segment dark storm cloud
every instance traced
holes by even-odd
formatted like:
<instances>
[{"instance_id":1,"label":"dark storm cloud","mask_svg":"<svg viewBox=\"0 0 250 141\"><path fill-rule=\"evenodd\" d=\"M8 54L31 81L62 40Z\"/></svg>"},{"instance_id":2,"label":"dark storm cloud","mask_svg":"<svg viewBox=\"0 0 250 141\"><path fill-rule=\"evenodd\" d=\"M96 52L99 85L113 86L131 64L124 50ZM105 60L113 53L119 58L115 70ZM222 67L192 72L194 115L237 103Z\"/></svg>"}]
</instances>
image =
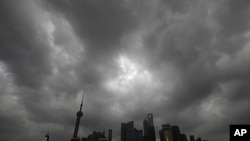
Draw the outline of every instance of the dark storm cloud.
<instances>
[{"instance_id":1,"label":"dark storm cloud","mask_svg":"<svg viewBox=\"0 0 250 141\"><path fill-rule=\"evenodd\" d=\"M221 32L223 32L225 36L230 36L244 32L248 29L249 29L249 21L246 19L248 19L250 15L247 13L249 13L249 9L250 3L246 0L241 0L237 1L237 2L233 0L228 0L230 1L226 2L223 9L218 9L217 13L219 14L217 15L215 15L221 25Z\"/></svg>"},{"instance_id":2,"label":"dark storm cloud","mask_svg":"<svg viewBox=\"0 0 250 141\"><path fill-rule=\"evenodd\" d=\"M119 45L122 38L124 34L128 33L136 25L135 21L123 2L113 1L106 2L104 1L80 1L49 1L44 4L45 8L50 9L49 10L58 12L64 15L67 20L69 21L72 26L74 31L79 37L86 46L84 49L85 52L84 55L86 58L80 65L84 67L78 67L77 73L79 72L80 77L84 83L93 85L97 84L101 82L105 73L109 73L114 66L112 60L120 49ZM100 72L99 68L101 68L101 70L106 72Z\"/></svg>"},{"instance_id":3,"label":"dark storm cloud","mask_svg":"<svg viewBox=\"0 0 250 141\"><path fill-rule=\"evenodd\" d=\"M200 105L210 97L216 93L216 97L222 95L227 100L227 104L236 104L244 99L249 102L249 90L248 85L249 65L242 60L240 67L236 60L240 58L245 58L243 51L249 49L248 44L247 45L248 39L243 36L249 29L249 12L245 12L249 10L249 2L245 1L241 1L237 2L233 1L225 1L221 4L226 6L223 8L218 8L209 16L206 8L202 3L201 7L195 7L199 5L193 5L194 9L190 9L186 11L187 17L191 14L195 14L188 18L181 19L175 23L167 25L158 30L147 39L149 51L161 56L152 64L157 68L157 62L167 62L174 63L180 73L180 81L176 86L176 90L172 92L168 101L166 112L174 111L179 108L179 113L184 113L187 108ZM249 118L249 114L244 110L240 112L244 115L236 114L234 118L225 117L231 122L219 121L223 126L211 127L210 132L217 129L226 133L226 131L221 129L226 127L227 125L234 122L242 122L247 123L248 121L242 119L242 117ZM218 62L224 56L221 54L226 54L232 58L229 67L224 68ZM236 82L229 86L226 86L230 91L227 96L222 94L221 84L228 83L226 82ZM218 31L216 27L211 29L211 25L207 19L217 21ZM194 121L189 121L191 130L191 127L198 127ZM186 115L179 115L181 121L186 120L181 117L182 116L186 117ZM201 13L192 13L197 10ZM229 113L221 113L224 115L229 115ZM198 110L194 108L190 112ZM214 41L214 37L216 37L216 41ZM249 104L244 106L249 107ZM157 49L154 48L156 45ZM199 121L199 116L197 117ZM170 120L177 121L172 119Z\"/></svg>"},{"instance_id":4,"label":"dark storm cloud","mask_svg":"<svg viewBox=\"0 0 250 141\"><path fill-rule=\"evenodd\" d=\"M22 3L10 1L2 1L1 4L1 32L0 34L1 38L0 43L1 41L1 46L0 57L1 61L5 62L9 69L15 77L17 84L21 86L36 87L41 85L48 74L50 73L49 62L47 59L48 48L46 42L39 40L36 29L35 20L31 19L29 11L23 6L29 2L25 1Z\"/></svg>"},{"instance_id":5,"label":"dark storm cloud","mask_svg":"<svg viewBox=\"0 0 250 141\"><path fill-rule=\"evenodd\" d=\"M13 141L18 140L39 140L49 129L52 140L68 140L72 136L76 115L82 95L81 90L85 94L85 98L79 136L86 136L95 130L102 131L111 128L114 132L113 136L119 141L120 135L120 123L134 120L137 129L142 129L142 121L147 113L153 113L157 136L162 123L167 123L179 125L184 133L200 136L208 140L221 141L228 141L228 125L249 123L249 75L250 68L249 61L249 2L244 0L234 1L204 1L189 0L144 1L95 1L65 0L63 1L23 1L25 2L2 1L0 13L1 18L0 25L1 46L0 53L0 90L1 94L0 115L0 129L5 129L4 134L0 134L0 139ZM123 87L123 81L125 81L124 91L108 88L106 83L116 79L119 87ZM120 56L129 59L119 63ZM8 107L9 111L1 107ZM17 121L13 117L20 117Z\"/></svg>"}]
</instances>

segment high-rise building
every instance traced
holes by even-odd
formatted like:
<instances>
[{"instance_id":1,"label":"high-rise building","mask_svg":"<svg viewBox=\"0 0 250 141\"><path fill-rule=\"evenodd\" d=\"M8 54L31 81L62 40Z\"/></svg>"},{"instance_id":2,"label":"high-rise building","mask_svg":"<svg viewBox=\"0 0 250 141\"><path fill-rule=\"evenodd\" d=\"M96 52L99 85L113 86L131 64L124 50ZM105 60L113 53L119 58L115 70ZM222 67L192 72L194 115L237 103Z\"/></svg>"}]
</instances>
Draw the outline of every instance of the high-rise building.
<instances>
[{"instance_id":1,"label":"high-rise building","mask_svg":"<svg viewBox=\"0 0 250 141\"><path fill-rule=\"evenodd\" d=\"M121 141L125 141L128 139L126 138L127 134L126 133L127 127L126 123L121 123Z\"/></svg>"},{"instance_id":2,"label":"high-rise building","mask_svg":"<svg viewBox=\"0 0 250 141\"><path fill-rule=\"evenodd\" d=\"M173 141L181 141L180 135L180 131L179 126L171 126L172 135L173 139Z\"/></svg>"},{"instance_id":3,"label":"high-rise building","mask_svg":"<svg viewBox=\"0 0 250 141\"><path fill-rule=\"evenodd\" d=\"M181 141L188 141L186 135L184 134L180 134Z\"/></svg>"},{"instance_id":4,"label":"high-rise building","mask_svg":"<svg viewBox=\"0 0 250 141\"><path fill-rule=\"evenodd\" d=\"M159 132L160 136L160 141L173 141L172 133L170 124L164 124L163 123L162 128Z\"/></svg>"},{"instance_id":5,"label":"high-rise building","mask_svg":"<svg viewBox=\"0 0 250 141\"><path fill-rule=\"evenodd\" d=\"M108 132L108 141L112 141L112 129L109 129Z\"/></svg>"},{"instance_id":6,"label":"high-rise building","mask_svg":"<svg viewBox=\"0 0 250 141\"><path fill-rule=\"evenodd\" d=\"M156 140L155 135L155 131L153 119L153 114L151 113L152 114L148 114L146 118L145 118L143 122L144 138L147 140L154 141Z\"/></svg>"},{"instance_id":7,"label":"high-rise building","mask_svg":"<svg viewBox=\"0 0 250 141\"><path fill-rule=\"evenodd\" d=\"M80 141L80 138L77 136L80 123L80 118L81 118L83 114L82 112L82 108L84 96L84 94L81 102L80 109L77 113L77 115L76 113L77 117L74 131L73 136L71 139L71 141Z\"/></svg>"},{"instance_id":8,"label":"high-rise building","mask_svg":"<svg viewBox=\"0 0 250 141\"><path fill-rule=\"evenodd\" d=\"M127 128L126 133L127 136L126 137L127 141L135 141L134 130L134 123L135 122L131 121L127 123L127 127L126 130Z\"/></svg>"},{"instance_id":9,"label":"high-rise building","mask_svg":"<svg viewBox=\"0 0 250 141\"><path fill-rule=\"evenodd\" d=\"M126 123L121 123L121 141L142 141L142 136L143 138L142 131L143 130L138 130L135 128L134 127L134 123L135 122L131 121Z\"/></svg>"},{"instance_id":10,"label":"high-rise building","mask_svg":"<svg viewBox=\"0 0 250 141\"><path fill-rule=\"evenodd\" d=\"M88 141L88 138L87 137L83 137L82 140L83 141Z\"/></svg>"},{"instance_id":11,"label":"high-rise building","mask_svg":"<svg viewBox=\"0 0 250 141\"><path fill-rule=\"evenodd\" d=\"M107 141L107 139L105 135L105 132L98 132L94 131L93 133L88 136L87 141Z\"/></svg>"},{"instance_id":12,"label":"high-rise building","mask_svg":"<svg viewBox=\"0 0 250 141\"><path fill-rule=\"evenodd\" d=\"M194 135L190 135L190 141L195 141L195 139Z\"/></svg>"},{"instance_id":13,"label":"high-rise building","mask_svg":"<svg viewBox=\"0 0 250 141\"><path fill-rule=\"evenodd\" d=\"M49 141L49 131L44 137L43 141Z\"/></svg>"},{"instance_id":14,"label":"high-rise building","mask_svg":"<svg viewBox=\"0 0 250 141\"><path fill-rule=\"evenodd\" d=\"M195 140L197 141L201 141L203 140L199 137Z\"/></svg>"},{"instance_id":15,"label":"high-rise building","mask_svg":"<svg viewBox=\"0 0 250 141\"><path fill-rule=\"evenodd\" d=\"M142 130L137 130L135 127L134 130L135 141L142 141L143 137L143 135Z\"/></svg>"},{"instance_id":16,"label":"high-rise building","mask_svg":"<svg viewBox=\"0 0 250 141\"><path fill-rule=\"evenodd\" d=\"M143 121L143 129L144 135L143 133L144 136L148 136L148 123L146 117Z\"/></svg>"},{"instance_id":17,"label":"high-rise building","mask_svg":"<svg viewBox=\"0 0 250 141\"><path fill-rule=\"evenodd\" d=\"M147 120L148 126L154 126L153 118L153 114L151 113L147 115Z\"/></svg>"}]
</instances>

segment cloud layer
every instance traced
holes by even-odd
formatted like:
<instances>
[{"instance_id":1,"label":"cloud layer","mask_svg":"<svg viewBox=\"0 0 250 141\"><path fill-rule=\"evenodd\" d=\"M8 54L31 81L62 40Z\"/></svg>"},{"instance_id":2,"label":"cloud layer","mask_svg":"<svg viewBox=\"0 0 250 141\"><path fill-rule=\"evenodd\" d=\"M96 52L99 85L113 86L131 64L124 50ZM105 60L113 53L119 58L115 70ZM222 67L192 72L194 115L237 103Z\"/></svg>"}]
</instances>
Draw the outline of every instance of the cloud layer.
<instances>
[{"instance_id":1,"label":"cloud layer","mask_svg":"<svg viewBox=\"0 0 250 141\"><path fill-rule=\"evenodd\" d=\"M142 129L142 121L147 113L153 113L157 136L162 124L167 123L180 126L182 132L209 140L218 141L228 141L228 134L229 124L249 124L250 92L250 67L249 63L250 57L250 32L249 25L250 13L249 9L250 3L246 0L209 0L175 0L157 1L143 0L105 1L91 0L35 1L25 0L21 2L4 0L0 5L0 41L1 45L0 52L0 140L18 141L16 140L41 140L48 130L51 135L51 140L68 140L72 137L76 115L82 97L81 92L85 93L84 107L79 136L86 136L93 131L103 131L111 128L114 132L114 140L120 140L120 123L134 120L138 129Z\"/></svg>"}]
</instances>

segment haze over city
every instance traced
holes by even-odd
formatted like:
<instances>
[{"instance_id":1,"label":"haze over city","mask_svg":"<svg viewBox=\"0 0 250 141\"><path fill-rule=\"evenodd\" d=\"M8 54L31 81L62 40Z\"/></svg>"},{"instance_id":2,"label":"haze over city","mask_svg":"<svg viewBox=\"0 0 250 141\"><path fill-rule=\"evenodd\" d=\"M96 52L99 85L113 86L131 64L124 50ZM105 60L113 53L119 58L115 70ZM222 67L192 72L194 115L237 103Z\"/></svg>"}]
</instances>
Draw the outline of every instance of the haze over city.
<instances>
[{"instance_id":1,"label":"haze over city","mask_svg":"<svg viewBox=\"0 0 250 141\"><path fill-rule=\"evenodd\" d=\"M83 93L84 98L81 121L78 134L79 137L86 137L94 131L113 131L113 141L120 141L121 123L133 121L137 129L143 129L143 121L146 115L150 113L154 114L154 124L157 141L159 141L159 131L164 124L178 125L186 135L194 135L210 141L229 141L229 124L249 124L250 111L250 0L105 0L62 0L58 1L46 0L1 0L0 5L0 134L0 140L14 141L41 140L49 130L51 141L69 141L72 137L76 120L76 113L79 109Z\"/></svg>"}]
</instances>

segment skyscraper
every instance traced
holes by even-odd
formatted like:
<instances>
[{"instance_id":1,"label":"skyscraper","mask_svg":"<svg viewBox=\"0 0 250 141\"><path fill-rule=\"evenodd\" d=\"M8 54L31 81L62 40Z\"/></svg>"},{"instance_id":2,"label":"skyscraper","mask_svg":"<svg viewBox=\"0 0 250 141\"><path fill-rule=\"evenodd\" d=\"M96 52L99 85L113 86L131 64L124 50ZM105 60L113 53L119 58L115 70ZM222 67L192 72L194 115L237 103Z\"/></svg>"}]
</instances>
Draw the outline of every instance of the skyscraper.
<instances>
[{"instance_id":1,"label":"skyscraper","mask_svg":"<svg viewBox=\"0 0 250 141\"><path fill-rule=\"evenodd\" d=\"M112 129L109 129L108 132L108 141L112 141Z\"/></svg>"},{"instance_id":2,"label":"skyscraper","mask_svg":"<svg viewBox=\"0 0 250 141\"><path fill-rule=\"evenodd\" d=\"M80 141L80 138L77 136L80 123L80 118L81 118L83 114L82 112L82 108L84 96L84 94L81 102L80 109L77 113L77 115L76 113L77 117L74 131L73 136L71 139L71 141Z\"/></svg>"},{"instance_id":3,"label":"skyscraper","mask_svg":"<svg viewBox=\"0 0 250 141\"><path fill-rule=\"evenodd\" d=\"M152 114L148 114L146 118L145 118L143 122L144 138L147 140L154 141L156 140L155 135L155 131L153 119L153 114L151 113Z\"/></svg>"},{"instance_id":4,"label":"skyscraper","mask_svg":"<svg viewBox=\"0 0 250 141\"><path fill-rule=\"evenodd\" d=\"M121 141L126 141L127 140L126 137L127 136L126 132L127 128L126 130L127 126L126 123L121 123Z\"/></svg>"},{"instance_id":5,"label":"skyscraper","mask_svg":"<svg viewBox=\"0 0 250 141\"><path fill-rule=\"evenodd\" d=\"M142 130L138 130L135 128L134 127L134 122L132 121L130 121L126 123L121 123L121 141L142 141Z\"/></svg>"},{"instance_id":6,"label":"skyscraper","mask_svg":"<svg viewBox=\"0 0 250 141\"><path fill-rule=\"evenodd\" d=\"M44 136L44 140L42 141L49 141L49 132Z\"/></svg>"},{"instance_id":7,"label":"skyscraper","mask_svg":"<svg viewBox=\"0 0 250 141\"><path fill-rule=\"evenodd\" d=\"M88 141L107 141L107 139L105 135L105 132L98 132L94 131L92 134L88 135L87 140L86 138L83 140Z\"/></svg>"},{"instance_id":8,"label":"skyscraper","mask_svg":"<svg viewBox=\"0 0 250 141\"><path fill-rule=\"evenodd\" d=\"M153 114L152 113L147 115L148 126L154 126L153 118Z\"/></svg>"},{"instance_id":9,"label":"skyscraper","mask_svg":"<svg viewBox=\"0 0 250 141\"><path fill-rule=\"evenodd\" d=\"M171 126L172 135L173 139L173 141L181 141L180 132L179 126Z\"/></svg>"},{"instance_id":10,"label":"skyscraper","mask_svg":"<svg viewBox=\"0 0 250 141\"><path fill-rule=\"evenodd\" d=\"M170 124L163 124L162 127L162 131L161 129L159 133L160 135L160 141L173 141L172 133Z\"/></svg>"},{"instance_id":11,"label":"skyscraper","mask_svg":"<svg viewBox=\"0 0 250 141\"><path fill-rule=\"evenodd\" d=\"M144 136L148 136L148 123L146 117L143 121L143 129L144 135L143 133Z\"/></svg>"},{"instance_id":12,"label":"skyscraper","mask_svg":"<svg viewBox=\"0 0 250 141\"><path fill-rule=\"evenodd\" d=\"M135 141L142 141L143 138L141 137L143 137L142 130L137 130L135 127L134 130Z\"/></svg>"},{"instance_id":13,"label":"skyscraper","mask_svg":"<svg viewBox=\"0 0 250 141\"><path fill-rule=\"evenodd\" d=\"M135 141L134 130L134 122L132 121L128 122L127 125L126 130L127 128L126 133L127 136L126 137L127 141Z\"/></svg>"},{"instance_id":14,"label":"skyscraper","mask_svg":"<svg viewBox=\"0 0 250 141\"><path fill-rule=\"evenodd\" d=\"M186 135L184 134L180 134L181 141L188 141Z\"/></svg>"},{"instance_id":15,"label":"skyscraper","mask_svg":"<svg viewBox=\"0 0 250 141\"><path fill-rule=\"evenodd\" d=\"M190 135L190 141L195 141L195 139L194 135Z\"/></svg>"},{"instance_id":16,"label":"skyscraper","mask_svg":"<svg viewBox=\"0 0 250 141\"><path fill-rule=\"evenodd\" d=\"M203 140L199 137L195 140L197 141L201 141Z\"/></svg>"}]
</instances>

